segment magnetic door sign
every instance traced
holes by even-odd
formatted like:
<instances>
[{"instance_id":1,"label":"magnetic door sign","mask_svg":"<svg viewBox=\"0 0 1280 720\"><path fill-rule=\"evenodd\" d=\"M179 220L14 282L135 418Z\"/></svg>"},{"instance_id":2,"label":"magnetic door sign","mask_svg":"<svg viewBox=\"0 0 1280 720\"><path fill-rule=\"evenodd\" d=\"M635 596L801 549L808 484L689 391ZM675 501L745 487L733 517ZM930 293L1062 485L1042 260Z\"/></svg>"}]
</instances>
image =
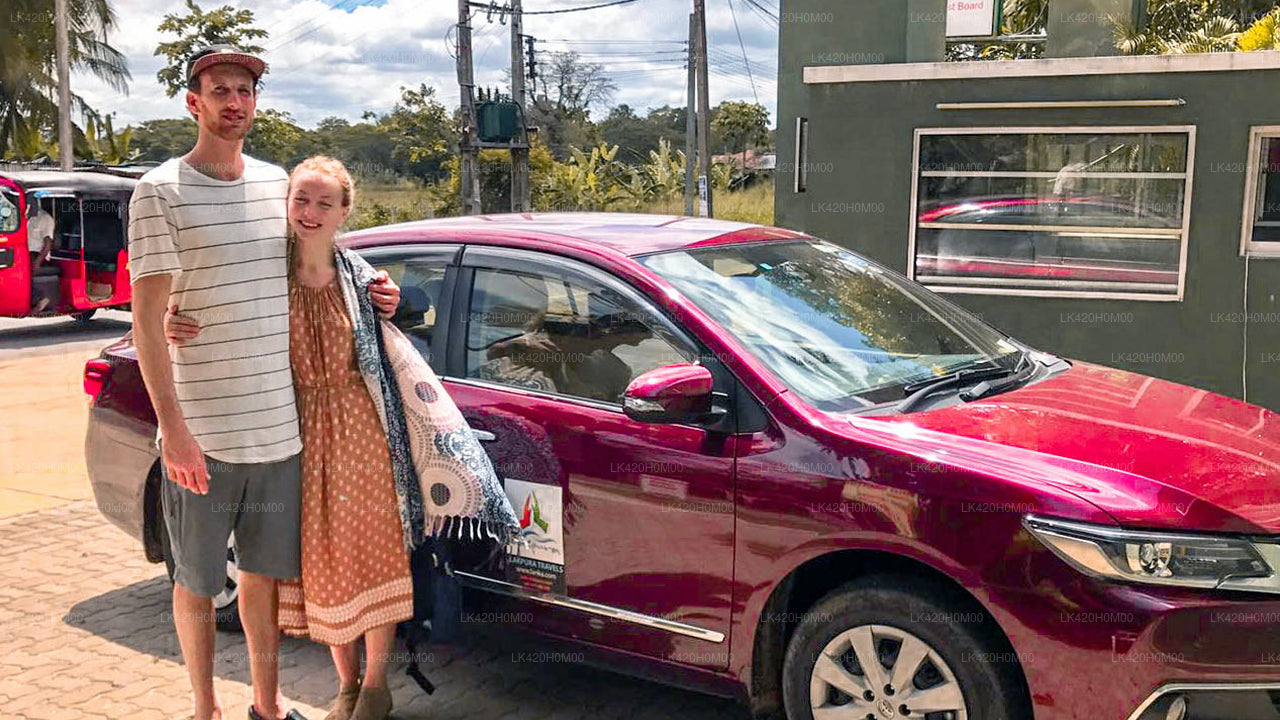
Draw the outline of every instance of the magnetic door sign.
<instances>
[{"instance_id":1,"label":"magnetic door sign","mask_svg":"<svg viewBox=\"0 0 1280 720\"><path fill-rule=\"evenodd\" d=\"M504 482L506 492L516 513L520 528L518 535L523 542L511 544L507 550L507 581L539 593L565 594L562 489L558 486L542 484L507 478Z\"/></svg>"},{"instance_id":2,"label":"magnetic door sign","mask_svg":"<svg viewBox=\"0 0 1280 720\"><path fill-rule=\"evenodd\" d=\"M947 0L946 36L950 38L959 37L991 37L996 35L998 18L1001 0Z\"/></svg>"}]
</instances>

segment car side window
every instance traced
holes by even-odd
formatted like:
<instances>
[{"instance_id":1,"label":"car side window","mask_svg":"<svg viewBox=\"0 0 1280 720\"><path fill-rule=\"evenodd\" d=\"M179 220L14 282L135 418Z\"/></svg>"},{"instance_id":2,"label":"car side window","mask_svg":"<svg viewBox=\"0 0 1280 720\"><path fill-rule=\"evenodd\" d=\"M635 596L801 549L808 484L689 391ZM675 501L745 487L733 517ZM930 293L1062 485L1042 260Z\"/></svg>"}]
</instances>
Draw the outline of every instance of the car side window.
<instances>
[{"instance_id":1,"label":"car side window","mask_svg":"<svg viewBox=\"0 0 1280 720\"><path fill-rule=\"evenodd\" d=\"M401 290L401 301L396 313L390 321L405 334L424 357L429 357L432 337L436 327L447 263L444 259L436 260L411 260L386 263L372 262L376 270L385 270Z\"/></svg>"},{"instance_id":2,"label":"car side window","mask_svg":"<svg viewBox=\"0 0 1280 720\"><path fill-rule=\"evenodd\" d=\"M467 333L466 376L511 386L612 403L621 403L623 392L632 379L647 371L668 365L694 362L698 352L673 335L653 311L603 285L588 281L502 270L478 269L475 274Z\"/></svg>"}]
</instances>

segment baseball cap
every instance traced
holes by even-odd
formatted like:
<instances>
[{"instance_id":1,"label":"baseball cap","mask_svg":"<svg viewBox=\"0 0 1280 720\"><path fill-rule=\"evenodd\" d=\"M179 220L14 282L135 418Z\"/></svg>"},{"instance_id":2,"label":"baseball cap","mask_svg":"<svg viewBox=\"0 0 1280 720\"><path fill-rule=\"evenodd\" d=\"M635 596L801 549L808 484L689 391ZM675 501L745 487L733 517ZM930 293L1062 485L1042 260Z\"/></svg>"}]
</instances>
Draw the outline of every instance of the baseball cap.
<instances>
[{"instance_id":1,"label":"baseball cap","mask_svg":"<svg viewBox=\"0 0 1280 720\"><path fill-rule=\"evenodd\" d=\"M217 44L204 47L199 50L188 60L187 71L188 83L201 72L216 64L227 63L240 65L248 69L256 81L267 71L267 65L263 60L252 54L228 44Z\"/></svg>"}]
</instances>

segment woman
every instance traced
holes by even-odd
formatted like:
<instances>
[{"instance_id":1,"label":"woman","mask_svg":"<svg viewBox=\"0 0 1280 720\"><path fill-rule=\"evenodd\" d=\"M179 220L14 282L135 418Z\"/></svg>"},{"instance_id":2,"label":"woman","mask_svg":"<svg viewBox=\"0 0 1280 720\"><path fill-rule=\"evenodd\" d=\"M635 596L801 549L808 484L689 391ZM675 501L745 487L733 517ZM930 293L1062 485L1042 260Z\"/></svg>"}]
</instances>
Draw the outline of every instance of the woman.
<instances>
[{"instance_id":1,"label":"woman","mask_svg":"<svg viewBox=\"0 0 1280 720\"><path fill-rule=\"evenodd\" d=\"M412 543L401 468L393 469L387 426L396 416L382 394L388 379L378 375L378 350L365 331L373 323L366 288L375 271L352 252L335 248L335 237L355 203L352 177L338 160L315 156L300 163L291 173L288 199L289 249L290 356L299 409L302 439L302 578L281 585L279 622L284 632L329 644L340 682L338 699L325 720L383 720L393 707L387 683L387 657L393 648L396 624L413 616L413 588L407 549ZM199 329L191 320L175 314L165 323L170 341L179 342L195 337ZM365 642L365 675L360 678L359 638Z\"/></svg>"}]
</instances>

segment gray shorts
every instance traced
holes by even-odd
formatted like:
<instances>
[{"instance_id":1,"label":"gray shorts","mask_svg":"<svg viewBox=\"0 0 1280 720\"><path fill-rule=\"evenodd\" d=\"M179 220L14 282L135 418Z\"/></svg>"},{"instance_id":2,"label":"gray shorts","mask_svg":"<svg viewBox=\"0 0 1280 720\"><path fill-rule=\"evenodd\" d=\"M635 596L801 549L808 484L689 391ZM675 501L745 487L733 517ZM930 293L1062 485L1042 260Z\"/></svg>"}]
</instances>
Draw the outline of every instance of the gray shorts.
<instances>
[{"instance_id":1,"label":"gray shorts","mask_svg":"<svg viewBox=\"0 0 1280 720\"><path fill-rule=\"evenodd\" d=\"M168 480L161 462L163 479L161 497L174 565L174 581L199 596L214 597L224 590L227 578L228 540L234 530L234 544L240 570L280 579L300 577L300 543L301 472L300 455L276 462L244 464L225 463L206 456L205 461L209 474L209 492L201 496Z\"/></svg>"}]
</instances>

